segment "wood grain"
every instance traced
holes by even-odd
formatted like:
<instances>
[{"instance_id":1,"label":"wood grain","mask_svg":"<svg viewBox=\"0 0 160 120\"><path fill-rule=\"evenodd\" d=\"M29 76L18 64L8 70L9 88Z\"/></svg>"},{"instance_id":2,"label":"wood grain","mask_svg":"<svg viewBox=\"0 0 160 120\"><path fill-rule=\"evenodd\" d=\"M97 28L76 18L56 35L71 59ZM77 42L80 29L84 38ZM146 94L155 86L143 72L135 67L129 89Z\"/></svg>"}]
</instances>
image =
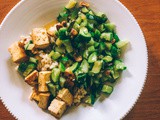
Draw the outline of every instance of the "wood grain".
<instances>
[{"instance_id":1,"label":"wood grain","mask_svg":"<svg viewBox=\"0 0 160 120\"><path fill-rule=\"evenodd\" d=\"M131 12L134 15L143 31L147 43L148 51L149 63L147 79L144 89L140 98L139 98L137 103L132 110L124 119L127 120L160 120L160 0L120 0ZM9 11L19 0L0 0L0 24L4 18ZM1 101L0 104L0 120L4 119L7 120L14 120L14 118L6 109L3 105Z\"/></svg>"}]
</instances>

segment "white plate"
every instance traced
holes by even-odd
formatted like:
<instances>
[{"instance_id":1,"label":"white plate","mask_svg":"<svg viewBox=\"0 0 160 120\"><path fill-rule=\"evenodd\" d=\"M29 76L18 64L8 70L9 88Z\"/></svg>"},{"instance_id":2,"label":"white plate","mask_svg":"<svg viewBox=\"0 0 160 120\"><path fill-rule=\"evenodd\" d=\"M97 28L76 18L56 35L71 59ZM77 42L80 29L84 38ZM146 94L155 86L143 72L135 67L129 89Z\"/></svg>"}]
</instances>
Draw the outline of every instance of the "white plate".
<instances>
[{"instance_id":1,"label":"white plate","mask_svg":"<svg viewBox=\"0 0 160 120\"><path fill-rule=\"evenodd\" d=\"M73 110L67 112L62 118L64 120L100 120L117 120L124 117L130 110L133 106L137 100L141 92L145 82L147 70L147 65L148 61L147 56L147 50L145 41L141 29L132 15L119 1L115 0L90 0L91 7L99 11L106 13L110 20L117 25L117 30L118 34L121 39L126 39L130 40L130 44L125 54L124 61L128 69L122 73L122 77L120 81L116 86L113 93L109 98L107 98L103 101L97 101L93 107L85 107L81 106ZM28 99L31 92L31 89L24 81L14 69L16 65L11 62L9 53L7 49L13 42L19 40L19 36L30 33L31 29L35 27L39 27L52 20L55 19L58 14L65 4L66 4L67 0L24 0L19 3L11 10L2 23L0 31L0 48L1 54L0 65L0 95L4 103L11 113L17 118L23 120L47 120L54 119L54 117L38 108L35 102L32 102Z\"/></svg>"}]
</instances>

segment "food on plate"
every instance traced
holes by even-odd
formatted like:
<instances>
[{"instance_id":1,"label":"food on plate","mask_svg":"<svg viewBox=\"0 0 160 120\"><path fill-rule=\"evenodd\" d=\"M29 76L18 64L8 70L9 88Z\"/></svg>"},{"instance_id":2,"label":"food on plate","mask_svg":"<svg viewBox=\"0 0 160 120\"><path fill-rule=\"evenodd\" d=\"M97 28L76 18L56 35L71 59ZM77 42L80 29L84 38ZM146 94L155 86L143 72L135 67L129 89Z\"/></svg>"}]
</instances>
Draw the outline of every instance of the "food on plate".
<instances>
[{"instance_id":1,"label":"food on plate","mask_svg":"<svg viewBox=\"0 0 160 120\"><path fill-rule=\"evenodd\" d=\"M12 57L12 61L18 64L18 70L20 74L24 77L26 83L32 87L32 93L30 99L36 101L39 107L50 112L54 117L60 118L67 109L68 108L74 105L78 105L81 103L85 103L89 105L93 105L98 98L103 94L109 95L113 92L113 88L114 84L120 76L121 72L126 69L126 67L123 62L121 58L121 54L122 48L128 44L128 41L120 40L116 32L114 24L110 22L105 14L101 12L96 12L91 9L89 3L83 1L78 3L74 0L70 0L69 2L59 14L56 22L51 22L55 24L49 24L49 27L46 25L43 27L33 29L30 35L26 37L22 36L20 41L13 43L8 49Z\"/></svg>"}]
</instances>

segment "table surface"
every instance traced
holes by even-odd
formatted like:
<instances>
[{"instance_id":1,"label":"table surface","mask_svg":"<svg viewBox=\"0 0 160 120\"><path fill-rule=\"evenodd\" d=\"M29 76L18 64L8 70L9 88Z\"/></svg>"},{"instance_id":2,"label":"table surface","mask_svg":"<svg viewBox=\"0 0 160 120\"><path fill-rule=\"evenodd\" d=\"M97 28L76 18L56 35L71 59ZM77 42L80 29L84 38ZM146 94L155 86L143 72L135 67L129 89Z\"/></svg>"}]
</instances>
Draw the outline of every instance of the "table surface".
<instances>
[{"instance_id":1,"label":"table surface","mask_svg":"<svg viewBox=\"0 0 160 120\"><path fill-rule=\"evenodd\" d=\"M149 63L149 67L148 71L147 80L143 91L141 96L136 104L129 114L123 119L128 120L159 120L160 118L160 0L120 0L131 12L134 15L138 22L144 34L146 41L148 49ZM0 24L4 18L14 5L20 1L18 0L0 0ZM15 118L8 112L0 100L0 120L4 119L7 120L15 120Z\"/></svg>"}]
</instances>

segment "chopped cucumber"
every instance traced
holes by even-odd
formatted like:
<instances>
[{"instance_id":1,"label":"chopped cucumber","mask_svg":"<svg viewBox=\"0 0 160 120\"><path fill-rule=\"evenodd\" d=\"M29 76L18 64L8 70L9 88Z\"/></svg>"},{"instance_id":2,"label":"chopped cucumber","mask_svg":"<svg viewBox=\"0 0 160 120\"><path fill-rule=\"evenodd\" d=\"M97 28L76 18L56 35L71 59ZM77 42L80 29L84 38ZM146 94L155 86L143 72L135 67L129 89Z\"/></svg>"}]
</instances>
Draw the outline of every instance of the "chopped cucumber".
<instances>
[{"instance_id":1,"label":"chopped cucumber","mask_svg":"<svg viewBox=\"0 0 160 120\"><path fill-rule=\"evenodd\" d=\"M36 64L38 64L38 60L36 58L32 57L30 57L29 60L29 62Z\"/></svg>"},{"instance_id":2,"label":"chopped cucumber","mask_svg":"<svg viewBox=\"0 0 160 120\"><path fill-rule=\"evenodd\" d=\"M125 46L129 43L128 40L122 40L124 41L119 41L115 43L118 48L121 48Z\"/></svg>"},{"instance_id":3,"label":"chopped cucumber","mask_svg":"<svg viewBox=\"0 0 160 120\"><path fill-rule=\"evenodd\" d=\"M110 94L113 92L113 87L109 85L103 85L102 90L101 90L103 93Z\"/></svg>"},{"instance_id":4,"label":"chopped cucumber","mask_svg":"<svg viewBox=\"0 0 160 120\"><path fill-rule=\"evenodd\" d=\"M60 77L60 82L59 80L61 88L63 88L66 81L66 79L62 77Z\"/></svg>"},{"instance_id":5,"label":"chopped cucumber","mask_svg":"<svg viewBox=\"0 0 160 120\"><path fill-rule=\"evenodd\" d=\"M62 41L64 45L65 46L68 53L69 53L73 52L73 48L71 44L70 40L64 40Z\"/></svg>"},{"instance_id":6,"label":"chopped cucumber","mask_svg":"<svg viewBox=\"0 0 160 120\"><path fill-rule=\"evenodd\" d=\"M115 70L119 70L122 71L126 69L126 67L123 62L122 62L119 60L115 60L114 63Z\"/></svg>"},{"instance_id":7,"label":"chopped cucumber","mask_svg":"<svg viewBox=\"0 0 160 120\"><path fill-rule=\"evenodd\" d=\"M23 76L25 76L25 77L29 75L32 71L36 69L36 65L33 63L29 63L27 66L26 70L23 72Z\"/></svg>"},{"instance_id":8,"label":"chopped cucumber","mask_svg":"<svg viewBox=\"0 0 160 120\"><path fill-rule=\"evenodd\" d=\"M73 64L73 65L66 69L67 71L71 72L75 72L75 71L79 65L79 63L77 62Z\"/></svg>"},{"instance_id":9,"label":"chopped cucumber","mask_svg":"<svg viewBox=\"0 0 160 120\"><path fill-rule=\"evenodd\" d=\"M111 23L107 23L106 25L105 23L105 27L108 32L114 32L115 30L115 24Z\"/></svg>"},{"instance_id":10,"label":"chopped cucumber","mask_svg":"<svg viewBox=\"0 0 160 120\"><path fill-rule=\"evenodd\" d=\"M97 61L97 52L94 52L89 56L88 61L90 63L95 63L93 62Z\"/></svg>"},{"instance_id":11,"label":"chopped cucumber","mask_svg":"<svg viewBox=\"0 0 160 120\"><path fill-rule=\"evenodd\" d=\"M59 68L61 72L65 72L65 68L66 69L63 63L60 62L59 64Z\"/></svg>"},{"instance_id":12,"label":"chopped cucumber","mask_svg":"<svg viewBox=\"0 0 160 120\"><path fill-rule=\"evenodd\" d=\"M102 33L100 37L102 39L107 41L111 41L113 38L113 34L111 33Z\"/></svg>"},{"instance_id":13,"label":"chopped cucumber","mask_svg":"<svg viewBox=\"0 0 160 120\"><path fill-rule=\"evenodd\" d=\"M70 0L66 6L64 7L67 9L71 9L75 7L77 3L76 0Z\"/></svg>"},{"instance_id":14,"label":"chopped cucumber","mask_svg":"<svg viewBox=\"0 0 160 120\"><path fill-rule=\"evenodd\" d=\"M58 83L60 75L60 69L58 68L54 68L52 69L51 78L54 83Z\"/></svg>"},{"instance_id":15,"label":"chopped cucumber","mask_svg":"<svg viewBox=\"0 0 160 120\"><path fill-rule=\"evenodd\" d=\"M89 33L87 28L86 27L82 27L81 29L80 27L79 37L82 41L87 42L89 42L91 38L91 34Z\"/></svg>"},{"instance_id":16,"label":"chopped cucumber","mask_svg":"<svg viewBox=\"0 0 160 120\"><path fill-rule=\"evenodd\" d=\"M47 84L48 88L51 93L53 97L56 97L56 85L55 85L50 82L45 83Z\"/></svg>"},{"instance_id":17,"label":"chopped cucumber","mask_svg":"<svg viewBox=\"0 0 160 120\"><path fill-rule=\"evenodd\" d=\"M91 72L96 74L99 73L102 67L102 63L104 62L101 61L96 61L95 60L94 65L91 71Z\"/></svg>"},{"instance_id":18,"label":"chopped cucumber","mask_svg":"<svg viewBox=\"0 0 160 120\"><path fill-rule=\"evenodd\" d=\"M110 62L114 59L110 56L105 56L103 59L103 61L108 62Z\"/></svg>"}]
</instances>

